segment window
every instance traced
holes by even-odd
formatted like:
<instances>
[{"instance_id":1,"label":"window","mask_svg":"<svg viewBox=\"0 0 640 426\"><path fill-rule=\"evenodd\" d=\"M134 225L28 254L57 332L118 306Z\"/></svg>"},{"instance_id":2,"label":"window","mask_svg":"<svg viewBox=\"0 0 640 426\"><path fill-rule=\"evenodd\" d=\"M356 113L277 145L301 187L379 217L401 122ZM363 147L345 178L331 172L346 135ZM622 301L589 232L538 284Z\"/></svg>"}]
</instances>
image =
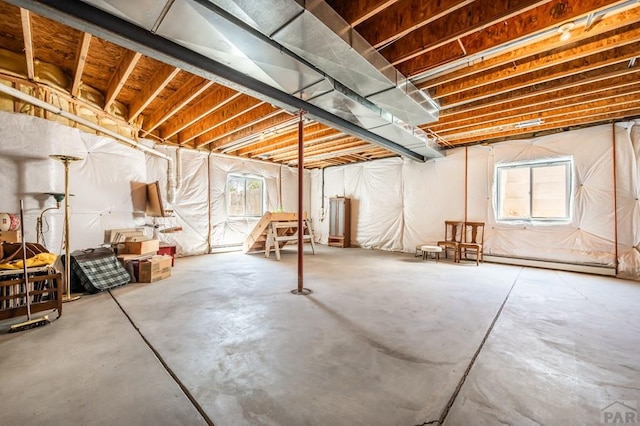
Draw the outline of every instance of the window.
<instances>
[{"instance_id":1,"label":"window","mask_svg":"<svg viewBox=\"0 0 640 426\"><path fill-rule=\"evenodd\" d=\"M497 219L503 221L515 220L520 221L565 221L570 220L571 209L572 161L563 159L551 161L502 165L496 167L497 193Z\"/></svg>"},{"instance_id":2,"label":"window","mask_svg":"<svg viewBox=\"0 0 640 426\"><path fill-rule=\"evenodd\" d=\"M227 181L227 197L228 215L237 217L256 216L263 216L264 194L264 180L258 177L235 175L229 175Z\"/></svg>"}]
</instances>

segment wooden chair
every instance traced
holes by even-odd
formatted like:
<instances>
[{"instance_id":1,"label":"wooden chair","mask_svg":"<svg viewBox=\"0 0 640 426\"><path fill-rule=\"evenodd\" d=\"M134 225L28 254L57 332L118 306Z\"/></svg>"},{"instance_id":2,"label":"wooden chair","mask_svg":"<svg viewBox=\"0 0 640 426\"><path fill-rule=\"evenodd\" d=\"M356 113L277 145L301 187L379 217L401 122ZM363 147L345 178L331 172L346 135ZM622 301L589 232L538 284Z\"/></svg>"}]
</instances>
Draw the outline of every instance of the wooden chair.
<instances>
[{"instance_id":1,"label":"wooden chair","mask_svg":"<svg viewBox=\"0 0 640 426\"><path fill-rule=\"evenodd\" d=\"M449 250L453 250L454 254L454 262L459 262L459 245L462 241L464 234L464 222L460 221L445 221L445 239L442 241L438 241L437 245L443 248L445 255L447 259Z\"/></svg>"},{"instance_id":2,"label":"wooden chair","mask_svg":"<svg viewBox=\"0 0 640 426\"><path fill-rule=\"evenodd\" d=\"M466 260L468 251L475 252L476 256L476 264L479 265L479 262L483 261L483 247L485 222L465 222L464 241L458 244L458 258L459 260L464 252L464 257Z\"/></svg>"}]
</instances>

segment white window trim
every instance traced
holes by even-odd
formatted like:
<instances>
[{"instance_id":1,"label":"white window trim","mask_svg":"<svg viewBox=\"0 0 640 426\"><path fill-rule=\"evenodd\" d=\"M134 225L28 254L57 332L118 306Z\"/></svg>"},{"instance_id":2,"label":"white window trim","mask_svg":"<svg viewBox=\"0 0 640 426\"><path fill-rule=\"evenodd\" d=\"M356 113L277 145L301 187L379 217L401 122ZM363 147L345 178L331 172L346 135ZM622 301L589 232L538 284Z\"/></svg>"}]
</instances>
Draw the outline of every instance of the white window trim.
<instances>
[{"instance_id":1,"label":"white window trim","mask_svg":"<svg viewBox=\"0 0 640 426\"><path fill-rule=\"evenodd\" d=\"M228 173L227 176L225 188L225 197L226 205L227 217L231 219L256 218L260 217L265 214L266 208L266 182L264 177L256 175L251 174L239 173ZM231 209L230 208L229 181L231 178L235 178L254 179L262 181L262 213L259 215L233 215L229 213ZM245 204L246 202L246 193L245 195Z\"/></svg>"},{"instance_id":2,"label":"white window trim","mask_svg":"<svg viewBox=\"0 0 640 426\"><path fill-rule=\"evenodd\" d=\"M573 201L574 195L573 187L575 169L572 157L559 157L551 159L543 159L510 163L497 164L494 168L494 216L497 223L518 225L522 224L539 225L561 225L571 223L573 219L573 211L574 205ZM526 219L520 218L500 218L501 204L501 198L499 192L500 185L499 170L509 168L529 167L531 168L557 165L566 163L567 167L566 193L568 198L566 200L567 206L568 217L558 218L537 218L535 217ZM530 186L529 197L531 203L532 188ZM530 178L530 185L534 184Z\"/></svg>"}]
</instances>

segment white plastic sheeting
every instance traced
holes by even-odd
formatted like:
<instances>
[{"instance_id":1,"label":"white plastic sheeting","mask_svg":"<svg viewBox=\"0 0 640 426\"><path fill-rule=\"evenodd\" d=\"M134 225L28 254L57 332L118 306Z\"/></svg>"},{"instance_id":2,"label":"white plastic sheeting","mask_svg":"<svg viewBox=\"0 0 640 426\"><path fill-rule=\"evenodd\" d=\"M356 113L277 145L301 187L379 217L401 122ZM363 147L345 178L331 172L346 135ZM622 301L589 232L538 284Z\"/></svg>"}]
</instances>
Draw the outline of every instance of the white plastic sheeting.
<instances>
[{"instance_id":1,"label":"white plastic sheeting","mask_svg":"<svg viewBox=\"0 0 640 426\"><path fill-rule=\"evenodd\" d=\"M54 122L26 115L0 112L0 212L17 213L20 199L25 201L25 236L28 241L36 241L35 225L37 217L44 208L55 206L55 201L45 192L64 192L64 166L48 156L52 154L64 154L78 156L84 159L70 165L70 191L74 196L71 201L71 250L96 247L104 242L104 230L146 226L146 234L152 235L154 224L160 229L182 227L182 231L173 233L158 233L161 241L177 245L178 255L194 255L207 253L211 247L238 245L242 243L259 218L227 218L225 192L228 173L244 174L262 177L265 181L265 208L272 211L297 209L297 170L263 162L239 159L186 149L162 146L154 147L158 151L175 159L176 168L180 170L177 195L174 205L167 205L167 160L141 152L110 139L88 133ZM44 229L46 246L54 253L63 253L62 242L64 217L62 209L47 212ZM146 199L146 183L158 181L166 207L173 211L171 216L160 218L145 217ZM310 173L306 173L304 181L305 209L310 210ZM148 146L153 147L153 141L143 141Z\"/></svg>"},{"instance_id":2,"label":"white plastic sheeting","mask_svg":"<svg viewBox=\"0 0 640 426\"><path fill-rule=\"evenodd\" d=\"M279 166L250 161L241 161L227 157L219 156L213 156L211 160L211 185L212 219L212 246L224 246L241 244L258 219L252 218L228 217L227 210L226 194L227 176L231 174L244 174L264 178L265 202L265 209L271 211L277 210L279 206Z\"/></svg>"},{"instance_id":3,"label":"white plastic sheeting","mask_svg":"<svg viewBox=\"0 0 640 426\"><path fill-rule=\"evenodd\" d=\"M464 149L461 150L448 151L446 157L437 159L424 163L405 160L401 176L404 181L404 214L406 218L406 226L402 245L404 251L413 251L417 245L440 240L444 238L444 220L464 220Z\"/></svg>"},{"instance_id":4,"label":"white plastic sheeting","mask_svg":"<svg viewBox=\"0 0 640 426\"><path fill-rule=\"evenodd\" d=\"M174 205L169 207L174 211L169 217L159 218L148 218L146 223L159 225L159 229L163 229L180 226L182 231L174 233L158 233L160 240L166 243L175 244L178 256L204 254L208 252L209 213L208 208L208 170L208 154L182 148L177 156L177 148L173 147L159 146L157 150L171 156L175 159L176 169L180 171L180 176L175 176L179 181ZM167 161L158 157L147 155L147 182L158 181L165 204L167 199L166 189L167 173Z\"/></svg>"},{"instance_id":5,"label":"white plastic sheeting","mask_svg":"<svg viewBox=\"0 0 640 426\"><path fill-rule=\"evenodd\" d=\"M627 278L640 279L640 138L640 121L616 124L616 158L618 174L617 179L618 235L619 276Z\"/></svg>"},{"instance_id":6,"label":"white plastic sheeting","mask_svg":"<svg viewBox=\"0 0 640 426\"><path fill-rule=\"evenodd\" d=\"M490 228L486 235L486 254L555 260L565 262L594 263L614 267L613 183L612 126L605 125L523 141L514 141L493 145L488 164L490 188L494 188L492 171L499 164L557 158L572 157L574 163L573 186L573 213L571 223L566 224L534 225L496 223L494 202L489 203L488 224ZM492 190L492 201L496 197Z\"/></svg>"},{"instance_id":7,"label":"white plastic sheeting","mask_svg":"<svg viewBox=\"0 0 640 426\"><path fill-rule=\"evenodd\" d=\"M485 250L487 254L575 263L596 264L609 267L615 266L613 167L613 125L603 125L539 138L449 150L445 158L419 163L407 160L389 159L325 169L324 178L325 212L321 211L322 171L313 171L312 180L314 218L326 218L319 228L319 239L326 243L328 231L328 197L343 195L352 198L352 244L363 247L412 252L417 244L437 241L444 237L444 220L484 221L486 225ZM538 225L496 222L494 208L494 170L498 164L559 158L572 157L574 166L573 193L573 215L570 223ZM640 125L626 122L615 125L616 137L619 275L640 279L640 208L638 204L640 169ZM467 195L465 201L465 171L467 178Z\"/></svg>"},{"instance_id":8,"label":"white plastic sheeting","mask_svg":"<svg viewBox=\"0 0 640 426\"><path fill-rule=\"evenodd\" d=\"M144 209L144 195L136 189L136 183L144 182L146 178L144 154L105 138L83 132L65 125L26 115L1 112L0 117L0 178L1 184L0 211L15 212L19 211L19 200L23 198L25 205L25 237L27 241L36 241L36 219L44 208L56 206L53 198L42 194L48 192L64 192L64 165L48 157L53 154L62 154L78 156L84 159L69 165L69 181L70 193L74 195L70 201L71 208L70 245L71 250L97 246L104 241L104 229L131 226L139 221ZM45 217L45 244L52 252L61 253L64 217L64 201L60 210L49 211Z\"/></svg>"},{"instance_id":9,"label":"white plastic sheeting","mask_svg":"<svg viewBox=\"0 0 640 426\"><path fill-rule=\"evenodd\" d=\"M209 219L211 223L210 245L212 249L241 245L259 219L251 217L229 217L227 213L226 184L228 175L233 174L259 177L264 179L265 209L271 211L285 210L290 211L297 211L297 171L288 168L263 162L234 158L227 156L181 149L180 156L181 173L178 192L173 217L156 219L162 227L183 226L183 232L159 235L161 240L170 243L177 244L178 255L194 255L207 253L209 249ZM149 156L147 160L149 181L159 180L163 191L166 186L166 167L161 160ZM305 208L309 210L310 188L309 177L305 177ZM172 147L157 147L162 151L175 156L177 149Z\"/></svg>"},{"instance_id":10,"label":"white plastic sheeting","mask_svg":"<svg viewBox=\"0 0 640 426\"><path fill-rule=\"evenodd\" d=\"M396 158L325 169L313 171L305 176L305 209L310 212L317 238L326 243L328 232L328 198L338 195L352 198L352 243L363 247L412 252L417 244L436 241L443 237L445 219L461 220L465 218L465 168L467 175L466 218L486 222L485 249L488 254L615 266L613 195L613 126L604 125L533 139L450 150L444 158L421 163ZM84 159L70 165L71 219L71 250L94 247L103 242L105 229L150 225L153 219L144 217L144 192L142 184L159 180L166 201L167 161L141 152L111 140L56 123L26 115L2 112L0 116L0 211L17 213L20 199L25 201L25 238L35 242L35 221L42 209L56 205L45 192L64 192L63 164L49 158L51 154L75 155ZM295 210L297 205L297 170L256 161L238 159L184 149L176 157L176 148L156 147L160 151L178 158L182 171L173 216L154 220L162 228L181 226L184 231L160 235L161 240L177 244L180 255L202 254L215 247L240 244L256 223L257 218L228 218L226 212L225 187L229 173L254 175L265 178L266 209L271 210ZM573 220L568 224L538 226L496 223L493 199L495 166L499 164L570 156L574 159ZM617 174L618 250L619 276L640 279L640 122L624 122L615 125ZM48 212L44 228L46 245L54 252L62 252L63 213L62 209ZM324 210L321 194L324 183Z\"/></svg>"}]
</instances>

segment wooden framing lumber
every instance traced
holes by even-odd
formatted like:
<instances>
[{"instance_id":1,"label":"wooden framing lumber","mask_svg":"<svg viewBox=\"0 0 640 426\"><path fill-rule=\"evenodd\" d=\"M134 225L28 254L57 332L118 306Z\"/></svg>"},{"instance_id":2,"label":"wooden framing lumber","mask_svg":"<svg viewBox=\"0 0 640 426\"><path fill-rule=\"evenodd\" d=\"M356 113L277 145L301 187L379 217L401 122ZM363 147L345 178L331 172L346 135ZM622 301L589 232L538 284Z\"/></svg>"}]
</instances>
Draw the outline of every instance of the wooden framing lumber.
<instances>
[{"instance_id":1,"label":"wooden framing lumber","mask_svg":"<svg viewBox=\"0 0 640 426\"><path fill-rule=\"evenodd\" d=\"M27 72L27 76L29 80L33 81L35 77L34 57L33 44L32 30L30 13L27 9L20 8L20 13L22 28L24 43L24 53L26 62Z\"/></svg>"},{"instance_id":2,"label":"wooden framing lumber","mask_svg":"<svg viewBox=\"0 0 640 426\"><path fill-rule=\"evenodd\" d=\"M456 37L449 36L442 38L425 36L424 48L410 56L399 57L392 61L404 75L411 77L438 66L459 58L476 54L487 50L560 25L591 13L622 2L621 0L586 0L574 1L558 0L541 2L534 8L524 8L520 13L504 19L498 19L486 26L477 27L473 25L474 18L463 18L460 23L450 23L455 28L463 27L474 31L464 31ZM459 38L465 47L464 53L454 46L454 41ZM431 30L444 31L439 34L448 34L445 25ZM389 53L381 52L389 58Z\"/></svg>"},{"instance_id":3,"label":"wooden framing lumber","mask_svg":"<svg viewBox=\"0 0 640 426\"><path fill-rule=\"evenodd\" d=\"M131 74L142 55L140 53L126 50L114 74L111 78L105 97L105 103L103 109L108 112L111 105L116 99L122 88Z\"/></svg>"},{"instance_id":4,"label":"wooden framing lumber","mask_svg":"<svg viewBox=\"0 0 640 426\"><path fill-rule=\"evenodd\" d=\"M181 70L175 67L167 65L162 65L152 79L148 82L140 93L131 104L129 108L129 116L128 121L133 122L142 112L161 92Z\"/></svg>"},{"instance_id":5,"label":"wooden framing lumber","mask_svg":"<svg viewBox=\"0 0 640 426\"><path fill-rule=\"evenodd\" d=\"M143 132L145 136L176 114L194 100L201 95L210 87L216 83L205 80L197 76L192 76L189 80L169 97L155 112L147 117Z\"/></svg>"},{"instance_id":6,"label":"wooden framing lumber","mask_svg":"<svg viewBox=\"0 0 640 426\"><path fill-rule=\"evenodd\" d=\"M78 52L77 50L71 92L72 97L78 97L80 85L82 81L82 74L83 74L92 36L92 35L83 31L81 42L78 47Z\"/></svg>"}]
</instances>

